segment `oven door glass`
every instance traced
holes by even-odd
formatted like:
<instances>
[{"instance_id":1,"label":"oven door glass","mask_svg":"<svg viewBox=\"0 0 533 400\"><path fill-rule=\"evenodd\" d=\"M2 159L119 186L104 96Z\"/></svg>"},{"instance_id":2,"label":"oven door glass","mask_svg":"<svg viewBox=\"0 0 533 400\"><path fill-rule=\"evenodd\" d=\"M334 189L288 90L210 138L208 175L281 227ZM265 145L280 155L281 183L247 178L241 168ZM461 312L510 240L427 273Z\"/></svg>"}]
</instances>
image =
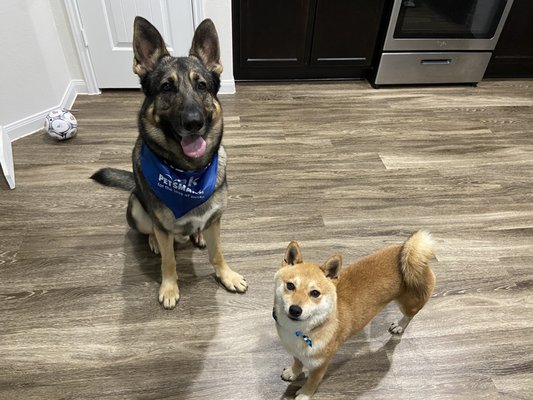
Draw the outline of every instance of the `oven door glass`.
<instances>
[{"instance_id":1,"label":"oven door glass","mask_svg":"<svg viewBox=\"0 0 533 400\"><path fill-rule=\"evenodd\" d=\"M493 37L503 13L507 0L396 0L402 2L393 38L416 39L422 38L427 39L435 38L462 39L489 39Z\"/></svg>"}]
</instances>

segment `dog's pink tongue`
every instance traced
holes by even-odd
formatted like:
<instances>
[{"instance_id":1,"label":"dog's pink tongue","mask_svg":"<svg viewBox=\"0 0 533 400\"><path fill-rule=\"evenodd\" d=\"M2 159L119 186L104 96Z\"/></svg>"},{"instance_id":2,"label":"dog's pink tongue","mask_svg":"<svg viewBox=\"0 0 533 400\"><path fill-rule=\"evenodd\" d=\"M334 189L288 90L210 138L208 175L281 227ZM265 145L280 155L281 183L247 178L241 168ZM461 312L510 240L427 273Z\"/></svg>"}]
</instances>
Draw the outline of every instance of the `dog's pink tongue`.
<instances>
[{"instance_id":1,"label":"dog's pink tongue","mask_svg":"<svg viewBox=\"0 0 533 400\"><path fill-rule=\"evenodd\" d=\"M206 141L199 135L193 135L187 136L182 138L181 143L182 148L184 152L188 157L195 158L201 157L205 153L206 149Z\"/></svg>"}]
</instances>

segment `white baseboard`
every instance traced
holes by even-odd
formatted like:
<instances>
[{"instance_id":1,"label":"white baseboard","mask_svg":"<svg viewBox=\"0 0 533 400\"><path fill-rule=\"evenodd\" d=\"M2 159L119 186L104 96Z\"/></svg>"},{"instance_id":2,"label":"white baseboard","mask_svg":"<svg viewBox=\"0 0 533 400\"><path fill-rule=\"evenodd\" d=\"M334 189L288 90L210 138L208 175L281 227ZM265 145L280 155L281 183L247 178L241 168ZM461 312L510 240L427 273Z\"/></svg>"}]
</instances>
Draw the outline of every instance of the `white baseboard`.
<instances>
[{"instance_id":1,"label":"white baseboard","mask_svg":"<svg viewBox=\"0 0 533 400\"><path fill-rule=\"evenodd\" d=\"M44 118L52 109L61 108L71 109L78 94L88 93L87 84L82 80L72 80L67 87L59 104L48 108L39 112L4 126L0 126L1 141L0 146L0 158L2 169L11 189L15 188L15 179L11 146L11 142L34 133L43 128Z\"/></svg>"},{"instance_id":2,"label":"white baseboard","mask_svg":"<svg viewBox=\"0 0 533 400\"><path fill-rule=\"evenodd\" d=\"M221 86L219 92L219 94L232 94L236 93L235 79L227 79L221 81Z\"/></svg>"},{"instance_id":3,"label":"white baseboard","mask_svg":"<svg viewBox=\"0 0 533 400\"><path fill-rule=\"evenodd\" d=\"M3 171L5 177L8 184L11 189L15 188L14 168L13 163L12 153L11 146L11 142L7 134L3 131L0 125L0 165Z\"/></svg>"},{"instance_id":4,"label":"white baseboard","mask_svg":"<svg viewBox=\"0 0 533 400\"><path fill-rule=\"evenodd\" d=\"M27 117L4 126L4 131L12 141L14 141L23 137L31 134L43 128L44 118L51 110L58 108L63 108L70 109L72 106L78 94L88 93L84 80L72 80L67 87L60 103Z\"/></svg>"}]
</instances>

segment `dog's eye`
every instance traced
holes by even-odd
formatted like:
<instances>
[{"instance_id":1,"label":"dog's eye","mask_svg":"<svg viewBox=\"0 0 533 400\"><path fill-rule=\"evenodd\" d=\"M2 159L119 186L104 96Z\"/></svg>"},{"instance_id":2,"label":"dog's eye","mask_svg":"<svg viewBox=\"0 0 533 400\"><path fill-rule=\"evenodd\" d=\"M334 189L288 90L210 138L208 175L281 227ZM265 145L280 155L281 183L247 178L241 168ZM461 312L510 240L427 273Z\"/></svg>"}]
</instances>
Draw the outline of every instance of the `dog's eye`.
<instances>
[{"instance_id":1,"label":"dog's eye","mask_svg":"<svg viewBox=\"0 0 533 400\"><path fill-rule=\"evenodd\" d=\"M288 282L286 286L288 290L292 291L295 290L295 286L292 282Z\"/></svg>"},{"instance_id":2,"label":"dog's eye","mask_svg":"<svg viewBox=\"0 0 533 400\"><path fill-rule=\"evenodd\" d=\"M310 293L311 296L315 298L318 298L319 297L321 293L317 290L312 290Z\"/></svg>"},{"instance_id":3,"label":"dog's eye","mask_svg":"<svg viewBox=\"0 0 533 400\"><path fill-rule=\"evenodd\" d=\"M197 84L197 89L201 91L205 91L207 89L207 85L206 82L200 81L198 81Z\"/></svg>"},{"instance_id":4,"label":"dog's eye","mask_svg":"<svg viewBox=\"0 0 533 400\"><path fill-rule=\"evenodd\" d=\"M168 92L172 91L173 87L173 85L172 84L168 82L164 82L161 86L160 88L161 92Z\"/></svg>"}]
</instances>

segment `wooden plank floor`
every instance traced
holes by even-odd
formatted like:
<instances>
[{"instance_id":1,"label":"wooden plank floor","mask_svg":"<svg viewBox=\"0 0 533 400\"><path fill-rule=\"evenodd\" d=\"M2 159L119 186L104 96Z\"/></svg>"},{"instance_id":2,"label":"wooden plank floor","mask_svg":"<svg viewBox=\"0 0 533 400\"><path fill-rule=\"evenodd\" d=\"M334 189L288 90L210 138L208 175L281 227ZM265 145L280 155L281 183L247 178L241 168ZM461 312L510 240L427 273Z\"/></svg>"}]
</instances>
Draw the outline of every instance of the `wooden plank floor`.
<instances>
[{"instance_id":1,"label":"wooden plank floor","mask_svg":"<svg viewBox=\"0 0 533 400\"><path fill-rule=\"evenodd\" d=\"M272 319L273 279L289 239L298 239L308 260L322 261L338 250L348 263L384 245L399 242L419 227L432 231L439 247L434 269L438 279L434 297L415 319L401 340L392 340L386 328L400 313L392 304L339 351L315 399L532 399L533 382L533 81L488 82L472 87L372 89L364 82L289 84L240 84L235 96L220 96L225 112L225 143L229 158L230 201L221 231L227 261L247 278L251 288L244 296L229 293L216 283L206 253L186 246L177 255L182 299L177 309L168 312L158 305L159 258L150 253L146 238L128 229L125 219L127 193L97 185L87 178L100 166L130 167L130 152L136 136L136 112L142 99L138 91L109 91L100 96L80 96L73 107L80 126L77 138L58 144L41 132L13 143L17 188L10 192L3 180L0 186L0 399L290 399L302 382L289 385L278 378L290 359L280 345Z\"/></svg>"}]
</instances>

